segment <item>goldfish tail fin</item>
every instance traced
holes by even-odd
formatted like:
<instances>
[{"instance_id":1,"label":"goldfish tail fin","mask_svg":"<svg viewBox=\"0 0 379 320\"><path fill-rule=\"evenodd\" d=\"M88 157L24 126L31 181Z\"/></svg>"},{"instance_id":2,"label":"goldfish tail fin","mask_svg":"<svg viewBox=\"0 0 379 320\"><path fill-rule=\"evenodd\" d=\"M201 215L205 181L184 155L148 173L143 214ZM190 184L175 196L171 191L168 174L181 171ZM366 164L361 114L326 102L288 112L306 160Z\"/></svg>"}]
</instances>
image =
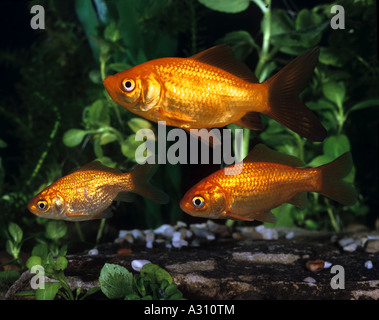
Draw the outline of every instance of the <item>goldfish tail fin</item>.
<instances>
[{"instance_id":1,"label":"goldfish tail fin","mask_svg":"<svg viewBox=\"0 0 379 320\"><path fill-rule=\"evenodd\" d=\"M319 52L319 48L316 47L309 50L292 61L276 74L263 83L268 89L268 111L264 113L293 131L304 137L313 141L323 141L326 136L326 131L319 120L313 112L300 100L298 96L305 87L307 82L311 76L318 60Z\"/></svg>"},{"instance_id":2,"label":"goldfish tail fin","mask_svg":"<svg viewBox=\"0 0 379 320\"><path fill-rule=\"evenodd\" d=\"M133 192L134 192L155 202L162 204L168 203L169 199L167 194L151 184L149 180L156 172L158 168L158 165L150 164L146 163L146 164L141 165L134 169L131 173L133 184Z\"/></svg>"},{"instance_id":3,"label":"goldfish tail fin","mask_svg":"<svg viewBox=\"0 0 379 320\"><path fill-rule=\"evenodd\" d=\"M350 152L346 152L338 158L331 162L327 164L320 166L319 168L321 171L321 188L320 193L342 204L347 206L352 205L357 201L357 194L355 189L352 184L342 180L351 170L353 165L352 157Z\"/></svg>"}]
</instances>

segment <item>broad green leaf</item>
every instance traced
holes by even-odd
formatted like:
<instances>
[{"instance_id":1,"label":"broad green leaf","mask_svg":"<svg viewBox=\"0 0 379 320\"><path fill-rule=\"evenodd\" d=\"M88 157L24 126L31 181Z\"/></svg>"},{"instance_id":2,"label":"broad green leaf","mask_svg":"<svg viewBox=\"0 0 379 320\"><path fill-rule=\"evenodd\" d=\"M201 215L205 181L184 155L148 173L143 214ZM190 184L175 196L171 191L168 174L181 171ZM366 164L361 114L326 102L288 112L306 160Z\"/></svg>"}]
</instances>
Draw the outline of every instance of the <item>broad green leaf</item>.
<instances>
[{"instance_id":1,"label":"broad green leaf","mask_svg":"<svg viewBox=\"0 0 379 320\"><path fill-rule=\"evenodd\" d=\"M45 288L43 289L38 288L36 291L36 300L54 300L55 297L58 292L58 291L61 286L62 285L58 282L46 282L45 284L44 282Z\"/></svg>"},{"instance_id":2,"label":"broad green leaf","mask_svg":"<svg viewBox=\"0 0 379 320\"><path fill-rule=\"evenodd\" d=\"M343 102L345 98L346 92L346 88L344 82L338 82L330 81L326 83L325 83L322 88L324 96L331 101L337 104L337 106L342 107Z\"/></svg>"},{"instance_id":3,"label":"broad green leaf","mask_svg":"<svg viewBox=\"0 0 379 320\"><path fill-rule=\"evenodd\" d=\"M59 256L58 258L57 256L56 262L57 270L65 270L68 264L68 260L64 257L63 256Z\"/></svg>"},{"instance_id":4,"label":"broad green leaf","mask_svg":"<svg viewBox=\"0 0 379 320\"><path fill-rule=\"evenodd\" d=\"M163 280L167 280L170 285L173 281L173 280L171 276L167 271L155 264L149 263L143 266L140 272L140 273L143 278L145 282L148 281L151 283L160 285Z\"/></svg>"},{"instance_id":5,"label":"broad green leaf","mask_svg":"<svg viewBox=\"0 0 379 320\"><path fill-rule=\"evenodd\" d=\"M90 124L95 127L108 126L110 125L110 117L108 108L107 104L104 103L104 100L100 99L98 99L92 104L88 110L87 119L89 123Z\"/></svg>"},{"instance_id":6,"label":"broad green leaf","mask_svg":"<svg viewBox=\"0 0 379 320\"><path fill-rule=\"evenodd\" d=\"M224 37L217 41L217 44L226 44L231 47L236 58L242 61L246 59L256 46L255 42L250 33L244 30L235 31L225 34Z\"/></svg>"},{"instance_id":7,"label":"broad green leaf","mask_svg":"<svg viewBox=\"0 0 379 320\"><path fill-rule=\"evenodd\" d=\"M344 153L350 151L350 142L346 135L342 134L341 134L337 136L331 136L327 138L324 140L323 149L325 155L330 156L333 160L335 159Z\"/></svg>"},{"instance_id":8,"label":"broad green leaf","mask_svg":"<svg viewBox=\"0 0 379 320\"><path fill-rule=\"evenodd\" d=\"M15 244L20 244L22 240L23 235L23 231L22 230L16 223L10 222L8 228L9 233L11 236Z\"/></svg>"},{"instance_id":9,"label":"broad green leaf","mask_svg":"<svg viewBox=\"0 0 379 320\"><path fill-rule=\"evenodd\" d=\"M124 71L132 67L133 66L127 63L123 63L121 62L119 63L113 63L108 65L108 68L113 71L118 72Z\"/></svg>"},{"instance_id":10,"label":"broad green leaf","mask_svg":"<svg viewBox=\"0 0 379 320\"><path fill-rule=\"evenodd\" d=\"M307 166L312 167L318 167L322 165L326 164L334 160L331 155L320 155L316 157L310 162L309 162Z\"/></svg>"},{"instance_id":11,"label":"broad green leaf","mask_svg":"<svg viewBox=\"0 0 379 320\"><path fill-rule=\"evenodd\" d=\"M42 261L41 257L37 256L32 256L27 260L26 265L26 266L29 270L30 269L34 266L37 265L42 265Z\"/></svg>"},{"instance_id":12,"label":"broad green leaf","mask_svg":"<svg viewBox=\"0 0 379 320\"><path fill-rule=\"evenodd\" d=\"M99 279L101 290L109 299L116 299L123 298L131 294L135 293L133 289L133 274L124 267L114 264L110 264L106 263L101 270Z\"/></svg>"},{"instance_id":13,"label":"broad green leaf","mask_svg":"<svg viewBox=\"0 0 379 320\"><path fill-rule=\"evenodd\" d=\"M127 122L128 126L132 129L132 131L136 133L138 130L143 129L150 129L152 128L152 124L148 121L144 119L140 118L132 118Z\"/></svg>"},{"instance_id":14,"label":"broad green leaf","mask_svg":"<svg viewBox=\"0 0 379 320\"><path fill-rule=\"evenodd\" d=\"M84 138L87 133L87 131L79 129L71 129L67 131L66 131L63 136L63 143L68 147L75 147L79 145L82 142Z\"/></svg>"},{"instance_id":15,"label":"broad green leaf","mask_svg":"<svg viewBox=\"0 0 379 320\"><path fill-rule=\"evenodd\" d=\"M104 38L112 42L116 42L117 41L121 38L121 34L115 22L113 20L111 23L106 26L104 33Z\"/></svg>"},{"instance_id":16,"label":"broad green leaf","mask_svg":"<svg viewBox=\"0 0 379 320\"><path fill-rule=\"evenodd\" d=\"M117 141L117 137L114 133L110 132L104 132L100 137L100 145L105 145L115 141Z\"/></svg>"},{"instance_id":17,"label":"broad green leaf","mask_svg":"<svg viewBox=\"0 0 379 320\"><path fill-rule=\"evenodd\" d=\"M39 244L35 246L34 246L32 250L32 256L36 256L42 258L40 259L45 260L47 256L48 252L48 249L46 244Z\"/></svg>"},{"instance_id":18,"label":"broad green leaf","mask_svg":"<svg viewBox=\"0 0 379 320\"><path fill-rule=\"evenodd\" d=\"M46 237L53 240L57 240L65 236L67 231L67 226L65 222L63 221L55 220L53 221L49 221L46 227Z\"/></svg>"},{"instance_id":19,"label":"broad green leaf","mask_svg":"<svg viewBox=\"0 0 379 320\"><path fill-rule=\"evenodd\" d=\"M219 11L227 13L236 13L241 12L247 9L250 3L250 0L199 0L200 3L213 10Z\"/></svg>"},{"instance_id":20,"label":"broad green leaf","mask_svg":"<svg viewBox=\"0 0 379 320\"><path fill-rule=\"evenodd\" d=\"M338 67L342 67L343 65L343 58L341 58L341 56L334 52L329 48L325 47L321 47L320 51L320 55L319 60L320 62L326 65L330 65Z\"/></svg>"}]
</instances>

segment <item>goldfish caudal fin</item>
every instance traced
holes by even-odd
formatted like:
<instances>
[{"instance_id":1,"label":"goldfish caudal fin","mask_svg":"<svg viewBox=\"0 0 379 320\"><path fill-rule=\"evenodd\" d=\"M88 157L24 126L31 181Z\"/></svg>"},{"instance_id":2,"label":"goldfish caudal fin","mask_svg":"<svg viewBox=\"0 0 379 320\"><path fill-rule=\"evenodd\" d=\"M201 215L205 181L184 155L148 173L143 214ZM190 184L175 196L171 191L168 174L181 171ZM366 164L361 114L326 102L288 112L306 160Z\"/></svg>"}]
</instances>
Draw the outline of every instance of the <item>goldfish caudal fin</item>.
<instances>
[{"instance_id":1,"label":"goldfish caudal fin","mask_svg":"<svg viewBox=\"0 0 379 320\"><path fill-rule=\"evenodd\" d=\"M352 205L357 201L357 194L355 189L352 184L342 180L351 170L353 165L351 153L350 152L346 152L338 158L331 162L327 164L320 166L319 168L321 171L321 190L318 192L342 204L347 206Z\"/></svg>"},{"instance_id":2,"label":"goldfish caudal fin","mask_svg":"<svg viewBox=\"0 0 379 320\"><path fill-rule=\"evenodd\" d=\"M153 201L161 204L165 204L169 202L169 198L167 194L151 184L149 180L154 175L158 168L158 165L150 164L146 163L135 168L131 173L133 184L133 192L134 192Z\"/></svg>"},{"instance_id":3,"label":"goldfish caudal fin","mask_svg":"<svg viewBox=\"0 0 379 320\"><path fill-rule=\"evenodd\" d=\"M309 50L292 61L276 74L262 83L268 87L268 111L264 113L293 131L304 137L313 141L323 141L326 136L326 131L319 120L313 112L300 100L298 96L305 87L312 74L318 59L320 48L316 47Z\"/></svg>"}]
</instances>

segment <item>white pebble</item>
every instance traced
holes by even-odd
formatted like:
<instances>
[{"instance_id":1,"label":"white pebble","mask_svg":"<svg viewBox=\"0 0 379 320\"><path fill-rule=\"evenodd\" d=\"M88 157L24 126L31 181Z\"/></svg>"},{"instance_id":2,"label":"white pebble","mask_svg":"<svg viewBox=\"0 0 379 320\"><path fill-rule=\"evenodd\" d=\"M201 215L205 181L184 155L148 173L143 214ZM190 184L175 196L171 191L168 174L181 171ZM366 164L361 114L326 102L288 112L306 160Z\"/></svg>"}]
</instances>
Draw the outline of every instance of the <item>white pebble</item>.
<instances>
[{"instance_id":1,"label":"white pebble","mask_svg":"<svg viewBox=\"0 0 379 320\"><path fill-rule=\"evenodd\" d=\"M182 234L183 233L176 231L178 232L174 232L172 238L172 242L179 241L183 239L184 238Z\"/></svg>"},{"instance_id":2,"label":"white pebble","mask_svg":"<svg viewBox=\"0 0 379 320\"><path fill-rule=\"evenodd\" d=\"M338 242L341 247L344 247L354 242L355 241L351 238L342 238L344 239L340 239Z\"/></svg>"},{"instance_id":3,"label":"white pebble","mask_svg":"<svg viewBox=\"0 0 379 320\"><path fill-rule=\"evenodd\" d=\"M150 241L146 242L146 248L151 249L153 248L153 241Z\"/></svg>"},{"instance_id":4,"label":"white pebble","mask_svg":"<svg viewBox=\"0 0 379 320\"><path fill-rule=\"evenodd\" d=\"M133 236L135 240L139 240L144 241L145 239L144 235L142 231L137 229L135 229L131 231L131 233Z\"/></svg>"},{"instance_id":5,"label":"white pebble","mask_svg":"<svg viewBox=\"0 0 379 320\"><path fill-rule=\"evenodd\" d=\"M293 239L295 235L293 231L292 231L288 233L287 233L285 237L287 239Z\"/></svg>"},{"instance_id":6,"label":"white pebble","mask_svg":"<svg viewBox=\"0 0 379 320\"><path fill-rule=\"evenodd\" d=\"M263 225L260 225L255 228L256 231L261 234L263 239L268 240L277 240L279 237L277 230L273 228L268 228Z\"/></svg>"},{"instance_id":7,"label":"white pebble","mask_svg":"<svg viewBox=\"0 0 379 320\"><path fill-rule=\"evenodd\" d=\"M314 278L310 277L306 277L306 278L302 280L308 284L308 285L313 286L315 285L316 281Z\"/></svg>"},{"instance_id":8,"label":"white pebble","mask_svg":"<svg viewBox=\"0 0 379 320\"><path fill-rule=\"evenodd\" d=\"M332 266L332 263L328 262L329 261L324 261L324 269L326 269Z\"/></svg>"},{"instance_id":9,"label":"white pebble","mask_svg":"<svg viewBox=\"0 0 379 320\"><path fill-rule=\"evenodd\" d=\"M172 236L174 232L174 227L170 225L166 224L164 224L154 230L154 233L160 235L161 235L167 238L172 238Z\"/></svg>"},{"instance_id":10,"label":"white pebble","mask_svg":"<svg viewBox=\"0 0 379 320\"><path fill-rule=\"evenodd\" d=\"M183 246L188 246L188 242L185 240L181 239L177 241L173 241L172 243L173 247L177 248L181 248Z\"/></svg>"},{"instance_id":11,"label":"white pebble","mask_svg":"<svg viewBox=\"0 0 379 320\"><path fill-rule=\"evenodd\" d=\"M88 255L98 255L99 253L98 249L94 248L95 249L92 249L88 251Z\"/></svg>"},{"instance_id":12,"label":"white pebble","mask_svg":"<svg viewBox=\"0 0 379 320\"><path fill-rule=\"evenodd\" d=\"M354 241L353 243L351 243L347 245L346 244L343 248L343 250L349 252L353 252L357 249L357 245Z\"/></svg>"},{"instance_id":13,"label":"white pebble","mask_svg":"<svg viewBox=\"0 0 379 320\"><path fill-rule=\"evenodd\" d=\"M136 271L140 271L145 264L152 263L148 260L132 260L131 264L132 268Z\"/></svg>"},{"instance_id":14,"label":"white pebble","mask_svg":"<svg viewBox=\"0 0 379 320\"><path fill-rule=\"evenodd\" d=\"M371 260L369 260L365 262L364 266L368 269L372 269L373 268L373 264Z\"/></svg>"}]
</instances>

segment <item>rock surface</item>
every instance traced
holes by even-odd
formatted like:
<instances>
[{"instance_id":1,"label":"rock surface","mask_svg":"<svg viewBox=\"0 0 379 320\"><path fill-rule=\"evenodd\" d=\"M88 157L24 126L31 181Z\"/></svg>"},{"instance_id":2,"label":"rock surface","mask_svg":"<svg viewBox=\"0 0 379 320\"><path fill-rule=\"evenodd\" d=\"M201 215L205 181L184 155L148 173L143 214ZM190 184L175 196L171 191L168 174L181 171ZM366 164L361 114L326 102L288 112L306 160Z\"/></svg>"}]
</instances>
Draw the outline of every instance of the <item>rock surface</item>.
<instances>
[{"instance_id":1,"label":"rock surface","mask_svg":"<svg viewBox=\"0 0 379 320\"><path fill-rule=\"evenodd\" d=\"M146 259L166 269L171 275L186 299L251 299L355 299L379 299L379 254L365 248L366 239L375 240L379 237L378 233L331 234L294 230L295 236L287 237L288 232L273 240L256 239L247 237L237 240L230 237L226 238L218 237L214 240L203 240L197 247L187 246L179 248L154 245L152 250L141 244L128 244L130 254L117 254L121 248L125 248L125 242L105 245L97 247L99 254L95 255L84 254L67 256L69 263L65 273L72 289L79 287L85 290L98 285L98 279L101 269L106 262L122 265L132 272L131 262L136 259ZM31 274L27 271L7 292L6 299L20 299L14 293L29 289ZM312 272L308 266L317 260L324 261L324 268L319 266ZM345 245L353 242L362 244L353 251L344 250ZM331 283L333 277L338 277L337 285L341 288L333 289ZM372 268L367 267L367 261L371 261ZM337 265L337 271L332 269Z\"/></svg>"}]
</instances>

